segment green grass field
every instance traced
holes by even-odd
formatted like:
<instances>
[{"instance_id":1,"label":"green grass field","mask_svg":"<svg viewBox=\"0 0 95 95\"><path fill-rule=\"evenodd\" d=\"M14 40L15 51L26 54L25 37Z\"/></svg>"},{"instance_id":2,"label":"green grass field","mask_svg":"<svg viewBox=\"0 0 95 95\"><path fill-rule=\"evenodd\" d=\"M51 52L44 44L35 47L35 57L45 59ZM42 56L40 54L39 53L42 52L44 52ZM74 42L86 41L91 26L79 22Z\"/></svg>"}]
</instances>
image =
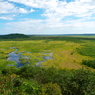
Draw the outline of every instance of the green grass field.
<instances>
[{"instance_id":1,"label":"green grass field","mask_svg":"<svg viewBox=\"0 0 95 95\"><path fill-rule=\"evenodd\" d=\"M35 62L43 61L43 57L42 59L43 53L53 53L52 57L53 59L54 60L49 60L49 59L44 62L40 63L45 67L54 67L64 69L62 68L75 69L81 68L85 67L83 68L87 67L82 64L81 65L83 59L84 60L94 60L95 54L95 44L94 46L95 41L93 40L77 39L76 39L72 37L71 38L69 37L65 37L65 38L53 36L52 38L50 35L50 39L47 35L47 37L42 37L42 36L40 37L34 37L34 40L31 36L32 39L31 40L29 39L21 41L0 41L0 66L7 65L10 63L6 58L8 57L8 53L12 52L13 50L14 52L14 49L10 49L10 47L14 47L18 49L17 53L19 52L23 52L24 50L24 53L22 55L28 56L30 58L29 63L30 61L30 65L34 65L37 63ZM32 53L27 53L30 52ZM39 41L38 39L39 38ZM11 63L12 65L12 62Z\"/></svg>"}]
</instances>

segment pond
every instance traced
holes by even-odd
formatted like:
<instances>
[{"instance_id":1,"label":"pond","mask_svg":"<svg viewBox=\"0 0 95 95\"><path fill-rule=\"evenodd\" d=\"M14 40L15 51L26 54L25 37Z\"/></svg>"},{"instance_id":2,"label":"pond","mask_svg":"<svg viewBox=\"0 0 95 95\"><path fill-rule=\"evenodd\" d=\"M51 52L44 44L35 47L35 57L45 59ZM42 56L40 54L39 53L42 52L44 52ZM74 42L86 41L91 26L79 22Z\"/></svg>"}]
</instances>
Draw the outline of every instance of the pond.
<instances>
[{"instance_id":1,"label":"pond","mask_svg":"<svg viewBox=\"0 0 95 95\"><path fill-rule=\"evenodd\" d=\"M20 67L25 65L25 64L29 64L29 62L24 63L24 64L20 62L22 61L20 61L21 56L19 55L23 54L19 52L18 54L16 53L18 50L19 49L14 49L16 50L8 54L9 56L7 59L7 60L16 62L17 65L9 65L12 66ZM26 58L28 59L27 55Z\"/></svg>"},{"instance_id":2,"label":"pond","mask_svg":"<svg viewBox=\"0 0 95 95\"><path fill-rule=\"evenodd\" d=\"M16 62L17 65L11 65L9 66L14 66L19 67L23 66L30 63L28 62L29 60L30 59L26 56L24 56L20 55L24 52L20 53L22 52L18 52L18 49L14 47L10 47L10 49L14 49L16 50L8 54L9 56L7 59L7 60ZM36 62L36 66L42 66L41 63L44 62L49 59L52 60L53 60L52 55L54 53L42 53L43 57L44 60L42 61ZM23 59L27 59L28 61L24 63L21 63L21 57ZM29 52L27 53L31 53L33 52ZM16 53L17 52L19 53ZM47 55L48 55L48 56L47 57Z\"/></svg>"},{"instance_id":3,"label":"pond","mask_svg":"<svg viewBox=\"0 0 95 95\"><path fill-rule=\"evenodd\" d=\"M52 55L54 53L43 53L43 55L47 55L48 54L50 56L43 56L43 59L45 60L37 62L36 64L37 66L41 66L41 63L44 62L49 59L52 60L53 60Z\"/></svg>"}]
</instances>

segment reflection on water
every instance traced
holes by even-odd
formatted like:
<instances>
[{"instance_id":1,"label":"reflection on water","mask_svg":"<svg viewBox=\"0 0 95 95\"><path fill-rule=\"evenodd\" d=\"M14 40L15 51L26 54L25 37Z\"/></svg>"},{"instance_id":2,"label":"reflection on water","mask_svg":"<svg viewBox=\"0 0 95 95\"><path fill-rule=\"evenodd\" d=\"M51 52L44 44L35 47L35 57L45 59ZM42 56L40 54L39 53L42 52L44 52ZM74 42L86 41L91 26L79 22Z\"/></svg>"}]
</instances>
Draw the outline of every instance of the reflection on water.
<instances>
[{"instance_id":1,"label":"reflection on water","mask_svg":"<svg viewBox=\"0 0 95 95\"><path fill-rule=\"evenodd\" d=\"M29 62L23 63L25 64L22 63L20 61L20 55L23 54L19 52L18 54L14 53L18 51L18 49L14 49L16 50L8 54L10 56L6 59L10 61L14 61L18 64L16 65L11 65L9 66L14 66L19 67L24 66L26 64L29 64ZM11 47L11 49L15 48L16 47Z\"/></svg>"},{"instance_id":2,"label":"reflection on water","mask_svg":"<svg viewBox=\"0 0 95 95\"><path fill-rule=\"evenodd\" d=\"M47 55L48 54L50 56L44 56L43 59L48 59L53 60L52 55L54 53L45 53L42 55Z\"/></svg>"},{"instance_id":3,"label":"reflection on water","mask_svg":"<svg viewBox=\"0 0 95 95\"><path fill-rule=\"evenodd\" d=\"M9 56L7 59L10 61L15 61L16 63L20 63L19 57L20 58L19 54L14 53L16 52L12 52L8 54Z\"/></svg>"},{"instance_id":4,"label":"reflection on water","mask_svg":"<svg viewBox=\"0 0 95 95\"><path fill-rule=\"evenodd\" d=\"M20 67L26 65L24 64L29 64L28 60L26 63L21 63L20 59L25 59L29 60L29 57L21 55L22 53L26 52L24 51L21 53L22 52L18 52L18 49L14 47L10 47L10 49L14 49L16 50L8 54L9 56L7 59L7 60L16 62L18 64L16 65L9 65L12 66ZM49 59L52 60L53 60L52 55L54 53L42 53L43 57L43 61L36 62L36 66L42 66L41 63L44 62ZM31 53L33 52L29 52L27 53ZM16 53L17 51L18 53L18 54ZM34 60L36 60L35 58Z\"/></svg>"},{"instance_id":5,"label":"reflection on water","mask_svg":"<svg viewBox=\"0 0 95 95\"><path fill-rule=\"evenodd\" d=\"M40 61L36 63L36 66L41 66L41 63L46 61Z\"/></svg>"},{"instance_id":6,"label":"reflection on water","mask_svg":"<svg viewBox=\"0 0 95 95\"><path fill-rule=\"evenodd\" d=\"M49 59L52 60L53 60L52 55L54 53L43 53L43 55L47 55L48 54L50 56L43 56L44 61L40 61L36 63L36 66L41 66L41 63L44 62Z\"/></svg>"}]
</instances>

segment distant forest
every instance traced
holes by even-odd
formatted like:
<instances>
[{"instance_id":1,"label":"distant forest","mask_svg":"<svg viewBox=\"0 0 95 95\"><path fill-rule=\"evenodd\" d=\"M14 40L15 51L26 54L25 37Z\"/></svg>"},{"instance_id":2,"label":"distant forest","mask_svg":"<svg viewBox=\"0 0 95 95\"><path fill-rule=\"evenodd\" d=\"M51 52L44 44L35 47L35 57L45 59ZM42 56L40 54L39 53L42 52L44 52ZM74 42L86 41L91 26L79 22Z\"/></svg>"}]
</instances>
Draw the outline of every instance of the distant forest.
<instances>
[{"instance_id":1,"label":"distant forest","mask_svg":"<svg viewBox=\"0 0 95 95\"><path fill-rule=\"evenodd\" d=\"M77 39L90 40L95 40L95 34L60 34L56 35L55 33L55 35L51 34L52 35L28 35L16 33L15 34L1 35L0 34L0 39L8 39L6 40L10 39L8 40L13 39L17 39L22 38L20 39L27 38L33 40L41 40L45 39L43 40L47 39L45 40L49 39L54 40L59 40L57 39L62 40L67 40L71 39L69 40L73 39Z\"/></svg>"},{"instance_id":2,"label":"distant forest","mask_svg":"<svg viewBox=\"0 0 95 95\"><path fill-rule=\"evenodd\" d=\"M17 34L12 34L4 35L0 35L0 38L3 39L9 39L22 38L29 38L29 36L24 34L19 34L15 33Z\"/></svg>"}]
</instances>

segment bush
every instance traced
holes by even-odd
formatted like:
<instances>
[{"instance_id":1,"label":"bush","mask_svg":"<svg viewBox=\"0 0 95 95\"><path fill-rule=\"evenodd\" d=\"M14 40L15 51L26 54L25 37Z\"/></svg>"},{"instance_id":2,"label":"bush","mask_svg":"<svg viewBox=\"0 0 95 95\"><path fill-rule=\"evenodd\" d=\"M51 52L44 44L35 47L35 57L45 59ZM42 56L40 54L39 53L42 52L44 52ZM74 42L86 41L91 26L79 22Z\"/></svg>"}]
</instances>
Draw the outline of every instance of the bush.
<instances>
[{"instance_id":1,"label":"bush","mask_svg":"<svg viewBox=\"0 0 95 95\"><path fill-rule=\"evenodd\" d=\"M54 68L46 68L34 66L35 67L30 66L26 66L18 69L5 69L1 70L0 77L0 94L3 95L8 95L8 94L5 93L9 93L9 95L90 95L95 95L95 72L89 71L91 70L86 70L82 69L76 70L58 69ZM2 72L3 70L3 74Z\"/></svg>"},{"instance_id":2,"label":"bush","mask_svg":"<svg viewBox=\"0 0 95 95\"><path fill-rule=\"evenodd\" d=\"M61 90L59 85L55 83L56 84L48 83L47 84L43 84L40 89L40 94L38 95L62 95Z\"/></svg>"},{"instance_id":3,"label":"bush","mask_svg":"<svg viewBox=\"0 0 95 95\"><path fill-rule=\"evenodd\" d=\"M84 60L83 59L82 64L87 66L90 67L94 68L95 70L95 60Z\"/></svg>"}]
</instances>

